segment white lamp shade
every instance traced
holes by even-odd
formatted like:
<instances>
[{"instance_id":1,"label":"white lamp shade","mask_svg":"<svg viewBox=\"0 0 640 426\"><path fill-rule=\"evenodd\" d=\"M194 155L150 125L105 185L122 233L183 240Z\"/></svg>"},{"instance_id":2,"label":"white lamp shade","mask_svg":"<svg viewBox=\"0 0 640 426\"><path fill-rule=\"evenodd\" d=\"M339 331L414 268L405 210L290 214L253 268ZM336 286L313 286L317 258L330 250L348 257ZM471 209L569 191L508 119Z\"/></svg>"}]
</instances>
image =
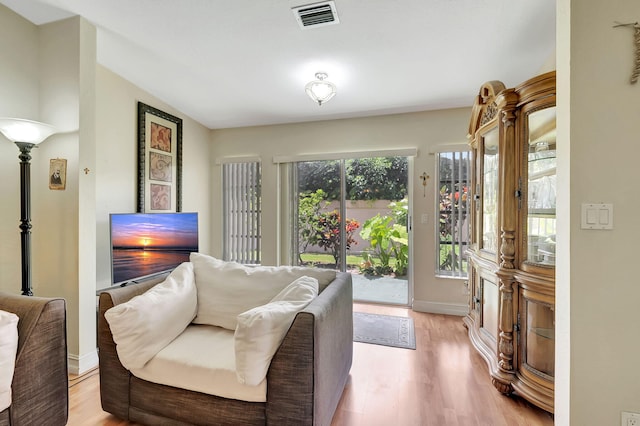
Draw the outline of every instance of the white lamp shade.
<instances>
[{"instance_id":1,"label":"white lamp shade","mask_svg":"<svg viewBox=\"0 0 640 426\"><path fill-rule=\"evenodd\" d=\"M336 93L336 86L332 83L323 79L327 77L325 73L317 73L316 76L319 80L311 81L305 86L305 90L309 97L320 105L330 100Z\"/></svg>"},{"instance_id":2,"label":"white lamp shade","mask_svg":"<svg viewBox=\"0 0 640 426\"><path fill-rule=\"evenodd\" d=\"M25 143L38 144L42 142L57 131L52 125L24 119L12 118L0 118L0 132L8 139L13 142L21 142Z\"/></svg>"}]
</instances>

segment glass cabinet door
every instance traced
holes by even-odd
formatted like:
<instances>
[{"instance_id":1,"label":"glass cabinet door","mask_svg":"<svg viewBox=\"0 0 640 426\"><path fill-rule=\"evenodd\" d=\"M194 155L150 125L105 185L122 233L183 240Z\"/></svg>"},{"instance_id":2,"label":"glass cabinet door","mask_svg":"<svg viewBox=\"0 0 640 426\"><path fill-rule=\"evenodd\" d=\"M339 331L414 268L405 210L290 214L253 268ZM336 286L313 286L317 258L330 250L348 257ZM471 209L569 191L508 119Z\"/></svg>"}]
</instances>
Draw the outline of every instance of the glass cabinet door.
<instances>
[{"instance_id":1,"label":"glass cabinet door","mask_svg":"<svg viewBox=\"0 0 640 426\"><path fill-rule=\"evenodd\" d=\"M499 288L495 280L484 278L480 278L481 283L480 286L482 294L482 322L481 326L493 340L490 342L495 344L498 338L498 334L499 292Z\"/></svg>"},{"instance_id":2,"label":"glass cabinet door","mask_svg":"<svg viewBox=\"0 0 640 426\"><path fill-rule=\"evenodd\" d=\"M527 225L526 262L547 265L555 265L556 241L556 108L552 107L535 111L528 115L528 139L526 147L527 159L526 163L527 183Z\"/></svg>"},{"instance_id":3,"label":"glass cabinet door","mask_svg":"<svg viewBox=\"0 0 640 426\"><path fill-rule=\"evenodd\" d=\"M498 129L495 128L483 135L482 187L482 214L481 227L482 249L492 253L497 253L498 225L498 217L499 161L499 136Z\"/></svg>"},{"instance_id":4,"label":"glass cabinet door","mask_svg":"<svg viewBox=\"0 0 640 426\"><path fill-rule=\"evenodd\" d=\"M551 306L529 299L525 299L525 309L520 313L521 317L521 321L524 320L523 328L524 334L524 341L522 346L523 364L536 373L550 377L554 377L555 361L555 335L554 312Z\"/></svg>"}]
</instances>

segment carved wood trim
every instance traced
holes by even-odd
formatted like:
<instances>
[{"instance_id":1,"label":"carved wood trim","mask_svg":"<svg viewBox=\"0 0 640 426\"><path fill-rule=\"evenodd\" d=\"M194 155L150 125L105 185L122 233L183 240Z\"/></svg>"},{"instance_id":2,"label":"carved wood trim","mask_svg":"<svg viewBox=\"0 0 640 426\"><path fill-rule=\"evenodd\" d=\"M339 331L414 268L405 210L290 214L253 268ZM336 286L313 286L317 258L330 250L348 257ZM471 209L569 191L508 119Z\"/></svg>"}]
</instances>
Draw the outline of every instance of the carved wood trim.
<instances>
[{"instance_id":1,"label":"carved wood trim","mask_svg":"<svg viewBox=\"0 0 640 426\"><path fill-rule=\"evenodd\" d=\"M517 212L517 200L515 195L518 170L518 159L516 147L516 131L515 126L518 97L514 89L505 89L499 95L497 100L500 108L501 131L500 140L500 152L503 157L499 168L500 180L502 188L500 194L500 203L502 210L500 222L500 267L504 269L511 269L515 268Z\"/></svg>"},{"instance_id":2,"label":"carved wood trim","mask_svg":"<svg viewBox=\"0 0 640 426\"><path fill-rule=\"evenodd\" d=\"M515 87L515 90L518 94L518 104L521 105L529 102L533 99L540 99L551 94L555 95L556 87L556 71L550 71L552 72L545 73L535 77Z\"/></svg>"},{"instance_id":3,"label":"carved wood trim","mask_svg":"<svg viewBox=\"0 0 640 426\"><path fill-rule=\"evenodd\" d=\"M492 377L492 383L495 388L500 392L506 395L510 395L513 391L512 387L510 383L504 383L494 377Z\"/></svg>"},{"instance_id":4,"label":"carved wood trim","mask_svg":"<svg viewBox=\"0 0 640 426\"><path fill-rule=\"evenodd\" d=\"M502 82L498 81L491 81L482 85L472 107L471 121L470 121L468 133L468 138L470 141L475 139L476 132L479 128L493 120L497 115L499 108L496 99L500 93L506 88Z\"/></svg>"},{"instance_id":5,"label":"carved wood trim","mask_svg":"<svg viewBox=\"0 0 640 426\"><path fill-rule=\"evenodd\" d=\"M486 106L482 115L480 123L480 126L482 126L495 118L498 112L498 108L496 103L495 101L490 104Z\"/></svg>"},{"instance_id":6,"label":"carved wood trim","mask_svg":"<svg viewBox=\"0 0 640 426\"><path fill-rule=\"evenodd\" d=\"M498 349L499 353L499 359L498 364L501 370L511 373L514 369L513 361L514 349L514 323L513 319L514 315L513 304L514 282L511 277L500 277L500 283L499 290L500 294L499 333Z\"/></svg>"},{"instance_id":7,"label":"carved wood trim","mask_svg":"<svg viewBox=\"0 0 640 426\"><path fill-rule=\"evenodd\" d=\"M500 250L501 262L500 267L507 269L513 269L515 265L514 266L515 256L515 230L508 230L503 228L501 232L501 243Z\"/></svg>"}]
</instances>

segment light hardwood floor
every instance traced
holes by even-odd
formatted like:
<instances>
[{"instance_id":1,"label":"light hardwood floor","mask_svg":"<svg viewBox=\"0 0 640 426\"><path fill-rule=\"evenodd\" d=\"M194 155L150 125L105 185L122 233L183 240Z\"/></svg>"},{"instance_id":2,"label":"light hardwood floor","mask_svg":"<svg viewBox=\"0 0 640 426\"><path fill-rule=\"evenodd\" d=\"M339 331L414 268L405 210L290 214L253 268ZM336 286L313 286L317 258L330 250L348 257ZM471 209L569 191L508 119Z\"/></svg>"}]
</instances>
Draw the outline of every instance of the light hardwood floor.
<instances>
[{"instance_id":1,"label":"light hardwood floor","mask_svg":"<svg viewBox=\"0 0 640 426\"><path fill-rule=\"evenodd\" d=\"M420 313L403 308L375 305L355 304L354 311L413 317L415 325L417 350L409 350L354 342L354 358L349 380L332 422L332 426L450 426L468 426L477 425L496 426L553 425L553 416L516 397L507 397L497 392L491 383L484 360L471 348L461 317ZM79 377L70 377L70 407L69 426L100 426L135 425L130 422L120 420L101 410L100 403L98 370Z\"/></svg>"}]
</instances>

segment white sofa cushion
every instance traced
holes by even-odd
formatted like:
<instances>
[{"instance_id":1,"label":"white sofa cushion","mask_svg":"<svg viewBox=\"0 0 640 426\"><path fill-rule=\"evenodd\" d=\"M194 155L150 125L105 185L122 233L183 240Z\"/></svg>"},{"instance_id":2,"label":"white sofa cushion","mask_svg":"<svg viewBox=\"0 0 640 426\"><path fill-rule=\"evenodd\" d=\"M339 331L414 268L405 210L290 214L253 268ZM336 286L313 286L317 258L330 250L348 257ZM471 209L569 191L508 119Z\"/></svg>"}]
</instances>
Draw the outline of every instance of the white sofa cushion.
<instances>
[{"instance_id":1,"label":"white sofa cushion","mask_svg":"<svg viewBox=\"0 0 640 426\"><path fill-rule=\"evenodd\" d=\"M18 331L17 327L19 320L18 316L12 313L0 310L0 412L11 406L11 386L14 372L18 342Z\"/></svg>"},{"instance_id":2,"label":"white sofa cushion","mask_svg":"<svg viewBox=\"0 0 640 426\"><path fill-rule=\"evenodd\" d=\"M192 324L187 327L182 334L164 348L141 369L134 369L130 372L137 377L152 382L236 400L255 402L265 402L267 390L266 381L263 381L256 386L241 385L236 378L234 348L234 332L223 328L206 325L196 325Z\"/></svg>"},{"instance_id":3,"label":"white sofa cushion","mask_svg":"<svg viewBox=\"0 0 640 426\"><path fill-rule=\"evenodd\" d=\"M237 378L240 383L250 385L257 385L265 379L272 358L280 345L291 325L297 313L308 305L318 293L318 279L304 276L295 280L272 299L269 303L249 310L238 315L235 333L235 347L236 369Z\"/></svg>"},{"instance_id":4,"label":"white sofa cushion","mask_svg":"<svg viewBox=\"0 0 640 426\"><path fill-rule=\"evenodd\" d=\"M236 329L238 315L253 308L267 303L286 286L296 279L306 275L317 279L321 289L336 278L336 271L314 268L283 266L245 266L238 263L224 261L199 253L191 253L190 260L193 264L198 295L198 311L193 323L214 325L226 328L233 331Z\"/></svg>"},{"instance_id":5,"label":"white sofa cushion","mask_svg":"<svg viewBox=\"0 0 640 426\"><path fill-rule=\"evenodd\" d=\"M119 359L124 367L130 370L143 367L151 358L180 334L195 317L197 309L197 292L195 287L193 266L189 261L180 265L161 283L153 287L144 293L134 297L127 302L114 306L105 312L105 317L110 327L116 347Z\"/></svg>"}]
</instances>

